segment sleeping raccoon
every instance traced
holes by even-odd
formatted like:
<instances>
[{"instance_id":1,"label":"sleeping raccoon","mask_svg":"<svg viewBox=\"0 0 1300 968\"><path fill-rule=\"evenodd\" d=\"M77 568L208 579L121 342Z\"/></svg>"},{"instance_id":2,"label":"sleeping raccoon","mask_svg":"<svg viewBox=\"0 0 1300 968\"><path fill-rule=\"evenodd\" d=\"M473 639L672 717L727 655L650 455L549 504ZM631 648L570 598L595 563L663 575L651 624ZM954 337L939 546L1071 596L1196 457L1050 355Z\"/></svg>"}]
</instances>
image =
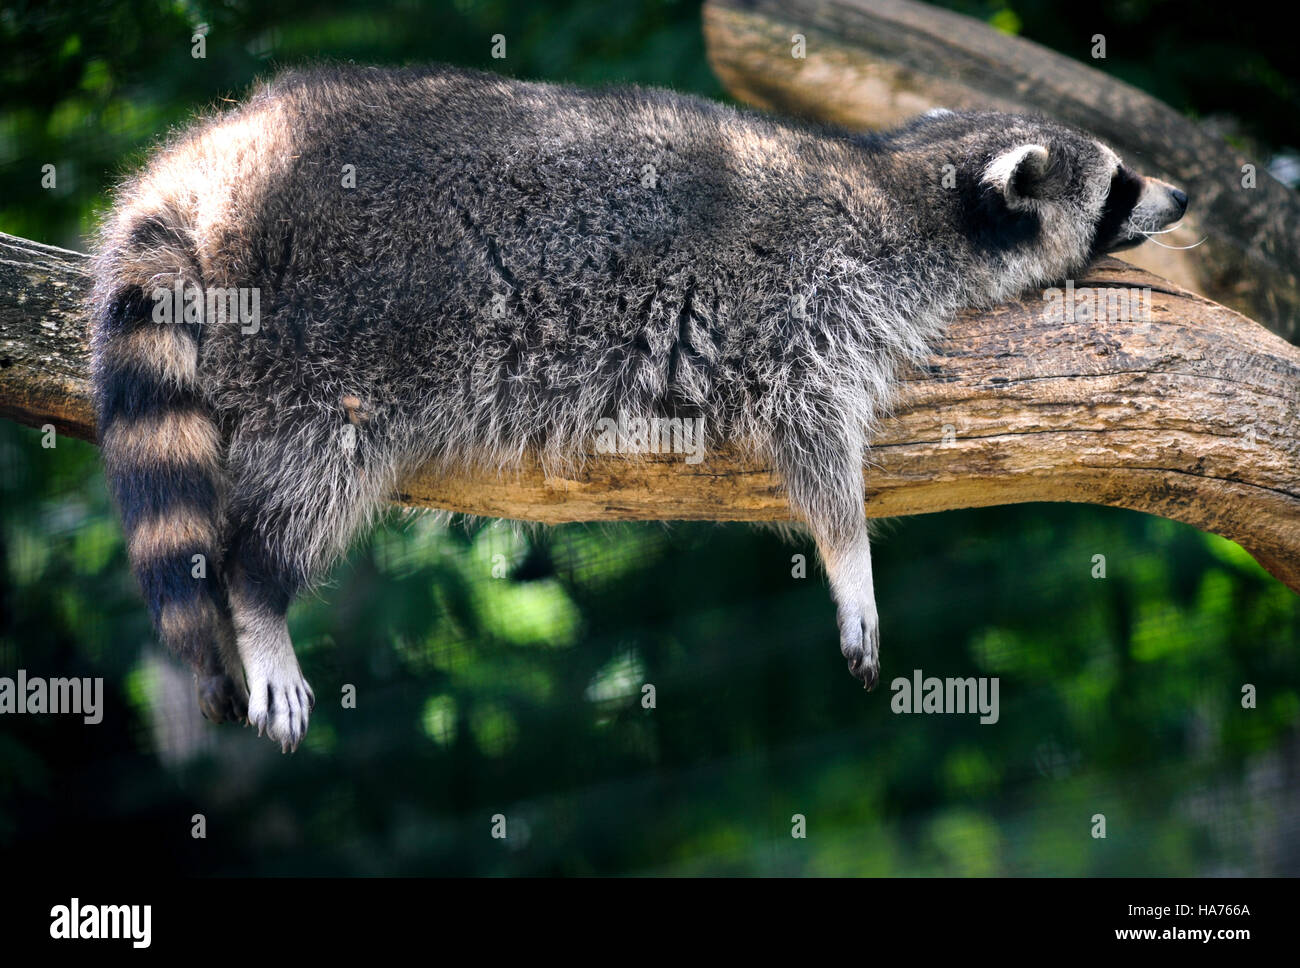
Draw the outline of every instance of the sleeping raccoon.
<instances>
[{"instance_id":1,"label":"sleeping raccoon","mask_svg":"<svg viewBox=\"0 0 1300 968\"><path fill-rule=\"evenodd\" d=\"M776 120L660 90L555 87L455 69L389 70L344 67L290 72L257 89L242 106L206 119L172 140L121 191L97 247L93 301L93 376L103 457L137 574L161 639L196 668L200 706L209 720L249 721L287 750L301 741L314 700L291 646L285 615L293 597L320 577L413 466L512 468L529 452L551 468L570 468L591 452L598 422L613 415L702 418L710 447L728 441L779 470L793 513L810 527L830 579L847 666L870 689L878 677L878 624L864 507L864 453L905 366L919 361L958 308L987 306L1077 273L1100 254L1135 244L1183 215L1183 192L1135 173L1095 138L1041 118L935 111L889 134L859 135ZM233 293L249 314L220 311Z\"/></svg>"}]
</instances>

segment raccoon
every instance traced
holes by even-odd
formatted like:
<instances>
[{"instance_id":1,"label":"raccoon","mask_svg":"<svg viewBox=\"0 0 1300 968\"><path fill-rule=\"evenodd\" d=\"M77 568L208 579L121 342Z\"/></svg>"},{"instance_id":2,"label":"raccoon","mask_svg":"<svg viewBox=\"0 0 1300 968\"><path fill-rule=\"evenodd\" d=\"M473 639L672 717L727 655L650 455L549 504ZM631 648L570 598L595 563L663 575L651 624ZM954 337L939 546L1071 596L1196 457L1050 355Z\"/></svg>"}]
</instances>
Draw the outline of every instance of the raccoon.
<instances>
[{"instance_id":1,"label":"raccoon","mask_svg":"<svg viewBox=\"0 0 1300 968\"><path fill-rule=\"evenodd\" d=\"M529 453L554 470L574 469L590 451L599 421L617 416L699 418L710 448L725 442L778 470L793 513L815 538L837 608L841 653L867 689L878 679L878 618L864 505L864 456L905 368L920 361L958 308L988 306L1077 273L1098 255L1136 244L1181 217L1188 199L1178 188L1138 175L1096 138L1040 117L934 111L892 132L866 135L784 121L659 89L556 87L465 70L323 67L286 72L257 87L243 104L182 130L121 188L96 246L92 303L93 383L105 471L122 518L130 559L160 638L195 668L199 706L208 719L250 722L287 750L298 747L315 701L292 649L285 615L294 596L317 582L413 467L512 469ZM256 296L255 321L214 310L212 293Z\"/></svg>"}]
</instances>

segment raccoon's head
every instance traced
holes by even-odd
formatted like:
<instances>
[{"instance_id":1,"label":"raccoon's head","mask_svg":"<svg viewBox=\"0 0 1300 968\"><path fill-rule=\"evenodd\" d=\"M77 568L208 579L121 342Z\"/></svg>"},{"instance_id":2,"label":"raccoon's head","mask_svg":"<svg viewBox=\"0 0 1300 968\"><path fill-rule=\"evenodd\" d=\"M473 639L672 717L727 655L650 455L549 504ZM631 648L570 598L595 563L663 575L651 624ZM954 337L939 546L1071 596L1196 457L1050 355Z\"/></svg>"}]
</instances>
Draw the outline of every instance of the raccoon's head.
<instances>
[{"instance_id":1,"label":"raccoon's head","mask_svg":"<svg viewBox=\"0 0 1300 968\"><path fill-rule=\"evenodd\" d=\"M935 200L946 206L956 205L963 231L977 253L990 257L1002 272L1010 271L1020 284L1046 284L1074 274L1101 255L1135 246L1181 219L1189 202L1185 192L1163 181L1142 176L1127 166L1113 150L1089 134L1043 118L991 113L954 113L940 110L924 116L903 132L899 145L910 154L918 152L938 163L950 158L955 168L955 199Z\"/></svg>"}]
</instances>

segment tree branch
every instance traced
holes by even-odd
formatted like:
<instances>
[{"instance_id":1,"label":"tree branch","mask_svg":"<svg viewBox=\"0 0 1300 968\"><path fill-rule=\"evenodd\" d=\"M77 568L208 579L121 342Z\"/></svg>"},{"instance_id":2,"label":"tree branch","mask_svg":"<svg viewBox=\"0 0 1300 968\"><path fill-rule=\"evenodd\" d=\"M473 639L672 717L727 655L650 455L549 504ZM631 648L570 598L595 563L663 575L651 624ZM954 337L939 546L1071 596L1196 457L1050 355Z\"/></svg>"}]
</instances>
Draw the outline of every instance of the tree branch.
<instances>
[{"instance_id":1,"label":"tree branch","mask_svg":"<svg viewBox=\"0 0 1300 968\"><path fill-rule=\"evenodd\" d=\"M1269 176L1265 166L1154 98L1090 66L1023 39L1003 34L972 18L911 0L706 0L702 17L709 59L722 84L739 99L775 112L835 123L856 130L887 129L934 107L1043 113L1090 131L1113 146L1136 170L1179 184L1193 200L1183 227L1162 242L1187 246L1204 237L1204 244L1183 252L1146 244L1123 259L1241 311L1292 342L1300 342L1300 196ZM806 57L792 57L793 35L805 35ZM1243 164L1256 166L1254 187L1243 187ZM1081 37L1079 58L1087 57L1092 41Z\"/></svg>"},{"instance_id":2,"label":"tree branch","mask_svg":"<svg viewBox=\"0 0 1300 968\"><path fill-rule=\"evenodd\" d=\"M1104 260L1078 286L1106 290L1150 287L1149 312L1118 313L1090 322L1064 322L1037 293L992 311L961 314L925 368L906 381L896 413L876 439L867 473L867 514L879 517L1030 501L1086 502L1130 508L1169 517L1238 541L1278 578L1300 592L1300 350L1228 309L1116 260ZM420 473L403 483L397 502L482 515L547 522L630 519L780 520L790 516L772 468L747 464L730 450L691 466L679 456L661 455L639 459L592 455L573 479L548 479L534 462L517 475L469 470L451 477ZM79 304L89 284L84 256L0 234L0 414L30 425L53 424L62 434L94 439L87 375L86 327Z\"/></svg>"}]
</instances>

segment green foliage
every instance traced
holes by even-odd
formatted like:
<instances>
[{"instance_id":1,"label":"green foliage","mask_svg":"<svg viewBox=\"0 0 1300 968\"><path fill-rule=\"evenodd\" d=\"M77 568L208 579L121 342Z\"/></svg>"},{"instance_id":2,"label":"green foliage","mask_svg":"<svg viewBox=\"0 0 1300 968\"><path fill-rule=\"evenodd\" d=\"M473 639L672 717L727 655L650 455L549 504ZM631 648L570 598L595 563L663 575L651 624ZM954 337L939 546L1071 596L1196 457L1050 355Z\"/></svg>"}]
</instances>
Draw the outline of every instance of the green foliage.
<instances>
[{"instance_id":1,"label":"green foliage","mask_svg":"<svg viewBox=\"0 0 1300 968\"><path fill-rule=\"evenodd\" d=\"M1009 34L1019 35L1100 69L1142 89L1183 112L1196 117L1227 116L1264 149L1300 146L1300 82L1295 74L1294 38L1289 30L1268 28L1276 14L1266 7L1234 10L1215 0L1108 0L1096 3L1068 3L1057 0L938 0L937 4L977 18ZM1093 36L1100 34L1107 39L1105 60L1092 60Z\"/></svg>"}]
</instances>

